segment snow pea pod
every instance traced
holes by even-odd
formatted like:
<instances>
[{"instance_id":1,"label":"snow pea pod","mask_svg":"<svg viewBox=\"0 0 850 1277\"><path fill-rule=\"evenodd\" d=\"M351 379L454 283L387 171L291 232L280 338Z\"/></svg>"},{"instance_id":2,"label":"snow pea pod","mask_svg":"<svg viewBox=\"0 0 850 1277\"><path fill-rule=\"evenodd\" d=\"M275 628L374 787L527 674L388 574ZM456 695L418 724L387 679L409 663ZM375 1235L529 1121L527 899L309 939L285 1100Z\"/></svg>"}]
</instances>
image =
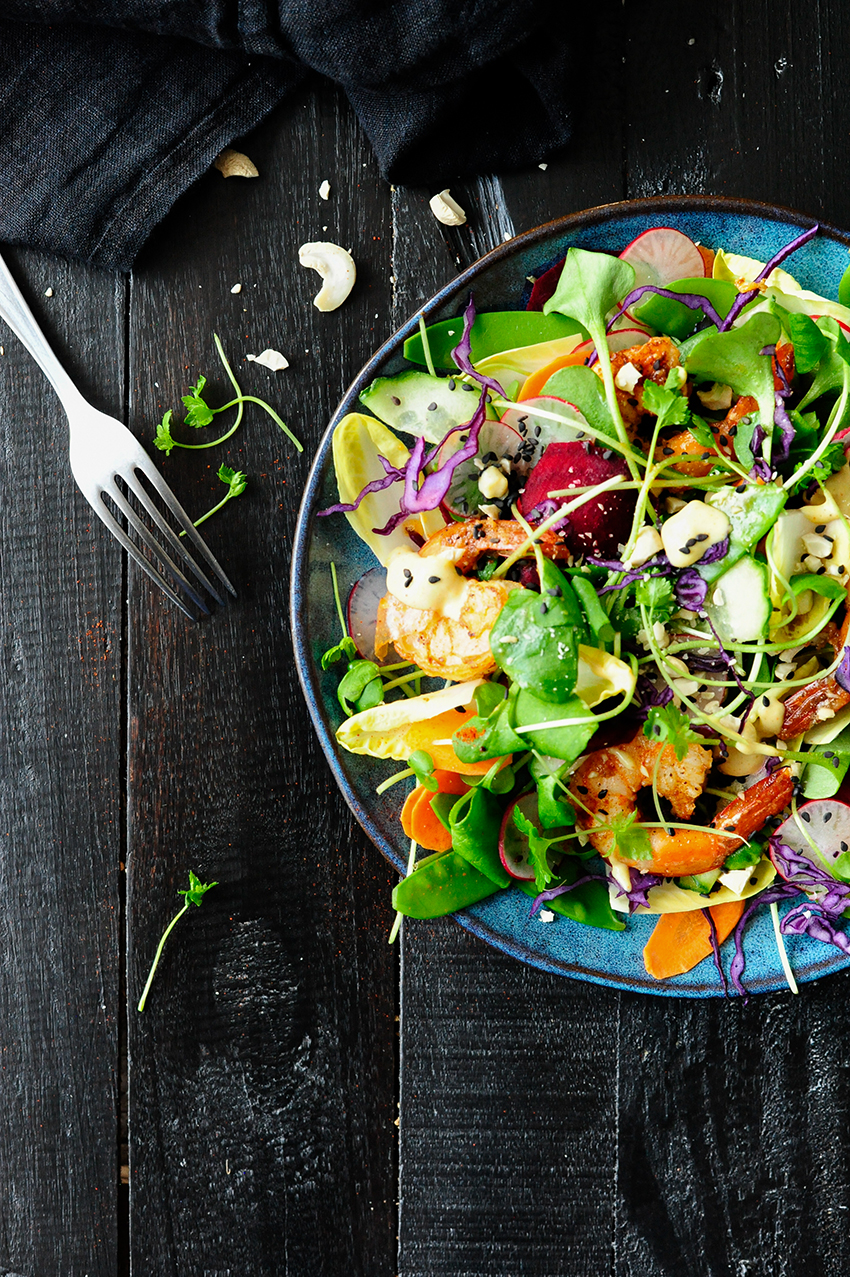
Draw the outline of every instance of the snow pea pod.
<instances>
[{"instance_id":1,"label":"snow pea pod","mask_svg":"<svg viewBox=\"0 0 850 1277\"><path fill-rule=\"evenodd\" d=\"M543 907L586 925L608 930L621 931L625 929L625 920L610 907L608 888L602 881L586 883L547 902ZM561 882L572 882L586 871L583 866L575 867L571 864L555 885ZM533 898L539 893L533 881L523 880L516 884L527 895Z\"/></svg>"},{"instance_id":2,"label":"snow pea pod","mask_svg":"<svg viewBox=\"0 0 850 1277\"><path fill-rule=\"evenodd\" d=\"M392 903L397 912L409 917L424 919L443 916L477 903L500 889L490 878L481 873L455 850L429 856L419 862L413 872L398 883L393 891Z\"/></svg>"},{"instance_id":3,"label":"snow pea pod","mask_svg":"<svg viewBox=\"0 0 850 1277\"><path fill-rule=\"evenodd\" d=\"M560 314L545 315L541 312L507 311L478 313L471 328L471 358L473 363L477 363L491 355L568 336L579 331L580 325ZM457 370L450 352L459 344L463 330L463 318L457 318L430 325L426 330L430 352L435 368ZM404 342L404 356L413 363L426 364L421 333L417 332Z\"/></svg>"},{"instance_id":4,"label":"snow pea pod","mask_svg":"<svg viewBox=\"0 0 850 1277\"><path fill-rule=\"evenodd\" d=\"M486 789L475 788L466 799L454 807L450 816L453 849L465 859L476 869L499 887L508 887L512 880L502 864L499 853L499 838L502 814L502 806L496 797Z\"/></svg>"}]
</instances>

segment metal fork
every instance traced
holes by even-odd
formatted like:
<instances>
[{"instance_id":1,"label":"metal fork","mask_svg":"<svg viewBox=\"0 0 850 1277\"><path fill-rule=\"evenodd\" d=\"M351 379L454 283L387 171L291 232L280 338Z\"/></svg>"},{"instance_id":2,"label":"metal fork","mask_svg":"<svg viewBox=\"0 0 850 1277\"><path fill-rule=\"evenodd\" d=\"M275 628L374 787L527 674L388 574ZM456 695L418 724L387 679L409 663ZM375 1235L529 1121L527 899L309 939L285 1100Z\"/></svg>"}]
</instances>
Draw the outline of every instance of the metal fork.
<instances>
[{"instance_id":1,"label":"metal fork","mask_svg":"<svg viewBox=\"0 0 850 1277\"><path fill-rule=\"evenodd\" d=\"M190 619L197 619L185 602L185 595L204 614L210 611L194 582L198 582L218 604L224 604L222 590L237 593L180 504L134 436L121 422L92 407L80 394L49 345L4 262L0 256L0 315L29 351L54 388L67 415L70 427L69 460L76 482L97 515L133 559ZM216 584L197 563L139 480L140 474L149 483L204 561ZM139 516L117 484L120 479L159 532L159 537ZM127 523L126 532L107 503L107 497ZM172 577L167 581L163 569ZM135 541L127 534L132 529Z\"/></svg>"}]
</instances>

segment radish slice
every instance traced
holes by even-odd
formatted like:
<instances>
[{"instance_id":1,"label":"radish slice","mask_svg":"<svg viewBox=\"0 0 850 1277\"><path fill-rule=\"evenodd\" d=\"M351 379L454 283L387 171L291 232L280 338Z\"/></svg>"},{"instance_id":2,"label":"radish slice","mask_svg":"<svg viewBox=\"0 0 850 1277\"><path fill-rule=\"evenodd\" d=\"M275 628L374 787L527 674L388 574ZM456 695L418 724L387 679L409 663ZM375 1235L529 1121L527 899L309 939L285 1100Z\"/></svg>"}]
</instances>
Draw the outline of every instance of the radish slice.
<instances>
[{"instance_id":1,"label":"radish slice","mask_svg":"<svg viewBox=\"0 0 850 1277\"><path fill-rule=\"evenodd\" d=\"M836 321L844 332L850 335L850 325L837 318ZM811 315L812 320L817 320L823 316L816 314ZM830 318L834 318L831 315Z\"/></svg>"},{"instance_id":2,"label":"radish slice","mask_svg":"<svg viewBox=\"0 0 850 1277\"><path fill-rule=\"evenodd\" d=\"M587 421L575 405L554 396L538 396L518 403L503 415L502 422L514 428L521 435L522 446L513 457L513 468L526 475L537 463L548 445L553 442L567 442L586 439ZM534 408L559 415L558 421L533 415Z\"/></svg>"},{"instance_id":3,"label":"radish slice","mask_svg":"<svg viewBox=\"0 0 850 1277\"><path fill-rule=\"evenodd\" d=\"M485 421L479 434L479 447L477 457L463 462L454 469L448 491L442 504L449 517L465 519L478 514L481 503L498 505L503 508L501 517L510 517L510 502L518 498L518 477L514 479L507 496L502 502L494 502L483 495L479 487L479 479L483 469L490 465L497 465L504 457L512 461L522 453L524 440L521 434L503 421ZM437 464L441 464L462 445L460 434L455 434L447 440L437 457ZM511 485L510 471L506 476ZM483 464L476 465L476 460Z\"/></svg>"},{"instance_id":4,"label":"radish slice","mask_svg":"<svg viewBox=\"0 0 850 1277\"><path fill-rule=\"evenodd\" d=\"M375 661L375 639L378 605L387 592L386 570L382 567L374 567L365 573L353 586L348 596L346 612L348 630L357 647L359 654L363 659Z\"/></svg>"},{"instance_id":5,"label":"radish slice","mask_svg":"<svg viewBox=\"0 0 850 1277\"><path fill-rule=\"evenodd\" d=\"M814 799L798 807L799 822L792 814L776 830L776 839L816 863L816 856L800 825L802 825L820 853L821 858L828 865L838 860L841 855L850 850L850 806L836 798Z\"/></svg>"},{"instance_id":6,"label":"radish slice","mask_svg":"<svg viewBox=\"0 0 850 1277\"><path fill-rule=\"evenodd\" d=\"M628 322L629 326L622 328L615 327L608 335L609 353L614 354L637 345L643 345L649 337L649 329L634 327L634 320L628 315ZM595 352L595 344L591 341L585 341L581 346L577 347L575 353L580 353L587 357Z\"/></svg>"},{"instance_id":7,"label":"radish slice","mask_svg":"<svg viewBox=\"0 0 850 1277\"><path fill-rule=\"evenodd\" d=\"M528 839L517 827L512 816L516 807L542 832L542 828L539 820L536 793L530 793L522 796L510 804L505 813L500 830L499 845L500 858L505 869L513 878L527 881L535 879L535 871L530 862ZM559 855L550 848L547 854L550 869L554 872L554 867ZM567 830L550 830L546 833L551 837Z\"/></svg>"},{"instance_id":8,"label":"radish slice","mask_svg":"<svg viewBox=\"0 0 850 1277\"><path fill-rule=\"evenodd\" d=\"M650 285L663 287L672 282L683 279L705 277L706 273L704 260L698 248L689 237L677 230L667 227L656 227L641 234L621 252L620 259L632 265L635 270L635 287Z\"/></svg>"}]
</instances>

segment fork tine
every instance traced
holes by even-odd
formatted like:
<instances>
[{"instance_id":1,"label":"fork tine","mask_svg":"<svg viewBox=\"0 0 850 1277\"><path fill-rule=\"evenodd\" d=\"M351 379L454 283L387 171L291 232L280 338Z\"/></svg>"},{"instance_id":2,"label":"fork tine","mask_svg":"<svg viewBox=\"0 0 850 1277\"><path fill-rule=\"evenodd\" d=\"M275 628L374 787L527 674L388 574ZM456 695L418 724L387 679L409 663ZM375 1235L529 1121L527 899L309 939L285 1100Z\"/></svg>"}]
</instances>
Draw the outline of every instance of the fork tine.
<instances>
[{"instance_id":1,"label":"fork tine","mask_svg":"<svg viewBox=\"0 0 850 1277\"><path fill-rule=\"evenodd\" d=\"M163 534L171 548L183 565L191 570L204 587L220 605L224 606L224 599L190 554L185 543L181 541L153 503L149 494L138 481L134 472L130 471L121 476L149 516ZM181 572L160 546L159 552L169 563L173 571ZM122 505L123 512L127 515L129 507L125 510ZM146 533L150 537L150 530L146 528ZM110 491L110 497L115 495Z\"/></svg>"},{"instance_id":2,"label":"fork tine","mask_svg":"<svg viewBox=\"0 0 850 1277\"><path fill-rule=\"evenodd\" d=\"M162 590L165 594L190 620L198 620L166 579L141 552L138 547L129 537L109 510L102 498L91 506L107 528L133 559ZM189 587L189 593L204 614L209 614L209 609L203 601L199 599Z\"/></svg>"},{"instance_id":3,"label":"fork tine","mask_svg":"<svg viewBox=\"0 0 850 1277\"><path fill-rule=\"evenodd\" d=\"M180 523L188 539L205 558L223 586L236 598L237 593L216 559L198 532L189 516L148 457L144 454L135 464L135 469L139 470L156 490L171 512ZM195 571L198 575L197 569L190 558Z\"/></svg>"},{"instance_id":4,"label":"fork tine","mask_svg":"<svg viewBox=\"0 0 850 1277\"><path fill-rule=\"evenodd\" d=\"M105 490L105 494L112 500L127 520L130 527L134 529L142 545L166 566L170 574L189 596L195 604L207 611L209 610L194 586L186 577L181 569L158 540L151 529L143 522L117 486ZM219 604L224 602L215 592L211 591Z\"/></svg>"}]
</instances>

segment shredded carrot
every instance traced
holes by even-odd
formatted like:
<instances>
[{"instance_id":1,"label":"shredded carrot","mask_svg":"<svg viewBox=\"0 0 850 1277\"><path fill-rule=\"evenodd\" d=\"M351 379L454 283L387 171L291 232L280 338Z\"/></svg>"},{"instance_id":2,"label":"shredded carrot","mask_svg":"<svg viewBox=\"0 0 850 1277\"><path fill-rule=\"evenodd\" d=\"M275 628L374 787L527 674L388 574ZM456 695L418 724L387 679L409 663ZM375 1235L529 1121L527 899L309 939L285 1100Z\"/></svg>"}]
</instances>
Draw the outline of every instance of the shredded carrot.
<instances>
[{"instance_id":1,"label":"shredded carrot","mask_svg":"<svg viewBox=\"0 0 850 1277\"><path fill-rule=\"evenodd\" d=\"M569 354L558 357L528 376L521 388L517 401L522 401L539 396L551 376L562 368L583 364L587 355L586 350L579 353L574 351Z\"/></svg>"},{"instance_id":2,"label":"shredded carrot","mask_svg":"<svg viewBox=\"0 0 850 1277\"><path fill-rule=\"evenodd\" d=\"M656 979L663 979L689 971L712 953L712 948L709 922L702 910L697 910L661 915L644 950L644 961L647 972ZM740 919L745 906L745 901L734 901L710 906L709 911L714 921L719 944L726 939Z\"/></svg>"}]
</instances>

